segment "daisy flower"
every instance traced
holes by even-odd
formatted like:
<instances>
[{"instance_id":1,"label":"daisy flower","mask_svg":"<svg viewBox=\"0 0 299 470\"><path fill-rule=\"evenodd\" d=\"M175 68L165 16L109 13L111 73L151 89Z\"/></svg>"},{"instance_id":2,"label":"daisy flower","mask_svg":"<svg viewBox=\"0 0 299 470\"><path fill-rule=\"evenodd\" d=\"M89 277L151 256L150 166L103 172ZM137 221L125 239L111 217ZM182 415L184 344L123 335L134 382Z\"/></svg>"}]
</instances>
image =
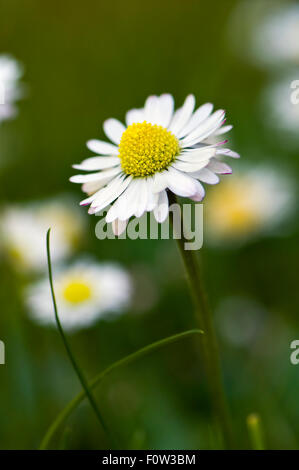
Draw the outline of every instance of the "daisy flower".
<instances>
[{"instance_id":1,"label":"daisy flower","mask_svg":"<svg viewBox=\"0 0 299 470\"><path fill-rule=\"evenodd\" d=\"M263 232L268 232L280 223L290 212L293 207L294 197L291 181L286 177L272 169L265 168L251 169L237 173L227 180L213 192L209 196L205 205L207 229L209 233L209 240L214 241L226 241L231 242L242 241Z\"/></svg>"},{"instance_id":2,"label":"daisy flower","mask_svg":"<svg viewBox=\"0 0 299 470\"><path fill-rule=\"evenodd\" d=\"M98 214L111 204L106 216L107 223L112 223L114 233L119 235L125 230L127 222L132 216L139 218L146 212L153 211L157 222L161 223L168 217L168 190L181 197L188 197L195 201L201 201L206 193L201 182L215 184L219 182L218 174L231 173L231 167L217 159L221 154L237 158L238 154L222 146L226 141L215 143L214 138L229 131L233 127L225 124L225 112L221 110L213 111L213 104L207 103L195 110L195 99L193 95L189 95L182 106L174 112L174 98L169 93L158 96L149 96L142 109L132 109L126 113L126 126L116 119L109 119L104 122L103 129L111 143L98 140L87 141L87 147L96 155L73 167L88 173L73 176L70 181L83 184L82 188L89 196L80 203L84 205L90 205L89 214Z\"/></svg>"},{"instance_id":3,"label":"daisy flower","mask_svg":"<svg viewBox=\"0 0 299 470\"><path fill-rule=\"evenodd\" d=\"M45 235L48 228L52 226L53 230L52 245L53 261L59 261L72 254L82 235L84 226L82 214L74 207L72 199L64 198L60 200L51 200L40 203L35 203L11 206L2 211L0 224L1 242L1 249L17 267L27 271L34 270L46 269L47 265L45 246Z\"/></svg>"},{"instance_id":4,"label":"daisy flower","mask_svg":"<svg viewBox=\"0 0 299 470\"><path fill-rule=\"evenodd\" d=\"M22 95L22 91L19 82L20 77L24 74L21 66L14 58L8 55L0 55L0 123L5 120L9 119L15 116L17 111L14 105L15 101L19 99Z\"/></svg>"},{"instance_id":5,"label":"daisy flower","mask_svg":"<svg viewBox=\"0 0 299 470\"><path fill-rule=\"evenodd\" d=\"M274 11L268 10L268 15L267 13L254 29L252 38L253 44L253 51L260 61L266 63L280 66L288 64L293 65L299 64L299 4L275 8Z\"/></svg>"},{"instance_id":6,"label":"daisy flower","mask_svg":"<svg viewBox=\"0 0 299 470\"><path fill-rule=\"evenodd\" d=\"M292 94L296 94L297 98L299 95L297 90L290 87L295 80L299 80L299 68L277 79L267 87L265 89L262 95L261 100L260 108L267 120L267 124L274 129L280 131L279 137L284 136L287 146L297 144L299 135L298 131L299 127L299 103L292 103Z\"/></svg>"},{"instance_id":7,"label":"daisy flower","mask_svg":"<svg viewBox=\"0 0 299 470\"><path fill-rule=\"evenodd\" d=\"M65 329L74 331L78 329L90 327L98 318L113 314L119 313L126 308L131 297L131 280L128 274L122 267L112 263L101 264L87 259L78 261L69 267L62 268L55 273L54 285L60 320ZM28 287L26 294L26 299L30 316L39 323L45 325L55 325L55 320L48 279L46 278Z\"/></svg>"}]
</instances>

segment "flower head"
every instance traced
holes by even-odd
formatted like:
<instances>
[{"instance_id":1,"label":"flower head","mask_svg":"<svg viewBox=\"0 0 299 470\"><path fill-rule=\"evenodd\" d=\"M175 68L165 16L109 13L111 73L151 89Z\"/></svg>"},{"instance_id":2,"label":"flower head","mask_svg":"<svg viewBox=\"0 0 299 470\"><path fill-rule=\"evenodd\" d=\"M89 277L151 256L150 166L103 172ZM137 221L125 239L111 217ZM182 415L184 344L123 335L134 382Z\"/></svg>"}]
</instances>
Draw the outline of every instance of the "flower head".
<instances>
[{"instance_id":1,"label":"flower head","mask_svg":"<svg viewBox=\"0 0 299 470\"><path fill-rule=\"evenodd\" d=\"M72 201L66 198L66 199L46 201L42 203L36 203L12 206L4 210L1 215L0 229L1 235L1 249L8 254L9 258L17 267L27 271L34 270L46 269L45 235L48 228L53 227L52 254L53 261L58 261L63 259L73 252L83 232L83 218L81 213L74 207Z\"/></svg>"},{"instance_id":2,"label":"flower head","mask_svg":"<svg viewBox=\"0 0 299 470\"><path fill-rule=\"evenodd\" d=\"M272 11L268 7L267 14L262 16L262 20L258 22L257 26L252 34L253 50L258 59L262 62L272 65L285 66L286 64L295 65L299 65L299 5L287 5L276 8Z\"/></svg>"},{"instance_id":3,"label":"flower head","mask_svg":"<svg viewBox=\"0 0 299 470\"><path fill-rule=\"evenodd\" d=\"M274 228L290 211L293 206L293 196L292 185L289 179L272 169L264 167L263 168L251 169L237 173L227 180L207 197L206 210L206 214L207 228L209 232L209 239L216 241L236 242L237 240L242 241Z\"/></svg>"},{"instance_id":4,"label":"flower head","mask_svg":"<svg viewBox=\"0 0 299 470\"><path fill-rule=\"evenodd\" d=\"M195 112L195 99L192 94L187 97L182 107L174 111L174 101L171 95L166 94L159 96L151 96L147 99L143 108L129 110L126 115L126 126L114 118L104 122L104 131L112 143L96 140L87 141L87 147L97 155L87 159L73 167L89 173L73 176L70 181L83 184L82 189L90 196L81 202L82 205L90 205L89 214L98 214L109 205L113 203L106 216L107 223L112 222L114 233L119 234L125 229L127 221L133 216L140 217L146 212L153 211L157 222L163 222L168 216L168 204L167 189L179 196L188 197L196 201L201 201L206 193L201 183L215 184L219 182L218 174L231 173L231 168L219 160L218 156L222 154L237 158L238 154L220 146L227 141L215 142L215 137L224 134L230 130L232 126L225 125L225 113L222 109L212 113L214 107L209 103L202 105Z\"/></svg>"},{"instance_id":5,"label":"flower head","mask_svg":"<svg viewBox=\"0 0 299 470\"><path fill-rule=\"evenodd\" d=\"M261 98L261 110L264 111L265 121L269 127L279 131L277 134L281 140L283 137L283 144L290 147L298 145L299 131L299 103L298 101L299 97L298 84L296 83L294 89L292 86L292 82L299 82L299 70L294 70L293 72L289 71L288 74L281 76L266 87ZM294 102L292 97L294 94Z\"/></svg>"},{"instance_id":6,"label":"flower head","mask_svg":"<svg viewBox=\"0 0 299 470\"><path fill-rule=\"evenodd\" d=\"M74 330L91 326L98 318L109 315L119 313L126 308L130 299L132 287L129 275L123 268L115 264L101 264L88 260L79 260L69 267L62 268L55 273L54 280L54 286L61 324L68 330ZM32 285L27 289L26 296L29 313L33 319L42 324L55 324L55 318L51 298L48 279L44 279Z\"/></svg>"},{"instance_id":7,"label":"flower head","mask_svg":"<svg viewBox=\"0 0 299 470\"><path fill-rule=\"evenodd\" d=\"M14 117L16 113L16 109L14 105L15 101L19 99L22 95L21 88L19 84L19 80L23 73L22 67L20 65L14 58L8 55L0 55L0 122L10 118Z\"/></svg>"}]
</instances>

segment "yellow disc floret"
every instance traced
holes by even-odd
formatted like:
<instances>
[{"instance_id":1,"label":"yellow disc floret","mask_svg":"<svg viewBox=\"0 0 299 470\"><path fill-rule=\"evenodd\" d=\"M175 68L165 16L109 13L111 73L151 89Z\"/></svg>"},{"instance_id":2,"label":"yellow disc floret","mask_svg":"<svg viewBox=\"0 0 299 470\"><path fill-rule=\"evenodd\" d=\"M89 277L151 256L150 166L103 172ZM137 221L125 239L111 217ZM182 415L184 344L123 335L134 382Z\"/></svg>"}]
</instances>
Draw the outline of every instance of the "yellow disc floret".
<instances>
[{"instance_id":1,"label":"yellow disc floret","mask_svg":"<svg viewBox=\"0 0 299 470\"><path fill-rule=\"evenodd\" d=\"M162 126L145 122L141 123L135 123L129 126L123 134L119 146L119 157L121 161L121 165L124 172L135 177L145 177L164 170L174 161L175 157L179 154L180 148L178 140L172 133Z\"/></svg>"},{"instance_id":2,"label":"yellow disc floret","mask_svg":"<svg viewBox=\"0 0 299 470\"><path fill-rule=\"evenodd\" d=\"M91 288L84 282L76 280L72 280L66 284L63 290L63 295L64 299L71 303L76 304L83 302L87 300L91 297Z\"/></svg>"}]
</instances>

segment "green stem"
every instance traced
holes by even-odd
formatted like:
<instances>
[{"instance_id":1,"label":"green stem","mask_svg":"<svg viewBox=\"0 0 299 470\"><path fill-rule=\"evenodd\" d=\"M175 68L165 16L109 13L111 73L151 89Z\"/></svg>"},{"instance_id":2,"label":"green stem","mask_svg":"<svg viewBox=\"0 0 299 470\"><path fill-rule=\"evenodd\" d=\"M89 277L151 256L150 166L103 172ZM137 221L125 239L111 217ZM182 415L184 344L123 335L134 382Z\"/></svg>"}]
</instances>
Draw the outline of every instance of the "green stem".
<instances>
[{"instance_id":1,"label":"green stem","mask_svg":"<svg viewBox=\"0 0 299 470\"><path fill-rule=\"evenodd\" d=\"M109 366L103 371L98 374L95 378L88 383L88 388L91 390L101 383L105 377L118 368L128 365L144 356L165 346L195 334L203 334L202 330L190 330L171 336L155 342L142 348L135 352L117 361ZM83 400L86 396L86 393L83 389L62 411L49 428L42 441L40 448L44 450L48 448L53 438L66 420Z\"/></svg>"},{"instance_id":2,"label":"green stem","mask_svg":"<svg viewBox=\"0 0 299 470\"><path fill-rule=\"evenodd\" d=\"M199 328L204 330L205 334L203 338L202 347L202 351L213 404L214 411L221 427L225 446L230 449L234 447L234 443L227 403L222 381L221 367L220 362L217 339L214 327L213 318L208 303L206 292L203 283L201 271L197 254L194 250L185 250L184 246L187 241L184 235L184 227L182 217L180 223L180 231L181 235L177 240L178 246L185 268L191 293L195 306L196 322ZM173 193L169 193L169 200L170 204L178 204L176 197ZM171 219L173 216L172 211L170 213Z\"/></svg>"},{"instance_id":3,"label":"green stem","mask_svg":"<svg viewBox=\"0 0 299 470\"><path fill-rule=\"evenodd\" d=\"M255 413L251 413L247 418L247 425L251 443L252 445L252 449L255 450L264 450L265 448L261 423L260 417L259 415Z\"/></svg>"},{"instance_id":4,"label":"green stem","mask_svg":"<svg viewBox=\"0 0 299 470\"><path fill-rule=\"evenodd\" d=\"M54 289L52 272L52 268L50 252L50 234L51 228L47 232L47 236L46 240L47 250L48 272L53 305L57 326L66 350L70 360L81 384L89 401L91 406L94 411L97 418L101 426L109 437L111 441L112 440L108 429L102 416L94 398L90 391L86 380L82 372L75 359L65 335L59 318Z\"/></svg>"}]
</instances>

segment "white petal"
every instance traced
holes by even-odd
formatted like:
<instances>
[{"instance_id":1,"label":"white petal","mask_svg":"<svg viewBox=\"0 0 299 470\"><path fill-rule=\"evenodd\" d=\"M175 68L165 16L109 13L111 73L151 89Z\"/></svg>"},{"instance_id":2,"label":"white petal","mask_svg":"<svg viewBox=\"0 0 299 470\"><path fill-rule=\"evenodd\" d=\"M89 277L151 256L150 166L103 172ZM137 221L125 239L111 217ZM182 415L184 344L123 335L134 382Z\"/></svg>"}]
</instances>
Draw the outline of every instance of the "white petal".
<instances>
[{"instance_id":1,"label":"white petal","mask_svg":"<svg viewBox=\"0 0 299 470\"><path fill-rule=\"evenodd\" d=\"M112 227L113 233L117 236L119 236L125 231L127 224L128 221L121 221L117 219L112 222Z\"/></svg>"},{"instance_id":2,"label":"white petal","mask_svg":"<svg viewBox=\"0 0 299 470\"><path fill-rule=\"evenodd\" d=\"M96 181L100 179L99 178L102 172L98 172L96 173L80 175L75 175L70 178L70 181L74 183L84 183L92 181Z\"/></svg>"},{"instance_id":3,"label":"white petal","mask_svg":"<svg viewBox=\"0 0 299 470\"><path fill-rule=\"evenodd\" d=\"M137 207L135 212L135 216L137 217L141 217L145 211L147 206L148 198L148 186L149 186L146 179L142 177L139 181L138 188L138 197L137 195L138 200Z\"/></svg>"},{"instance_id":4,"label":"white petal","mask_svg":"<svg viewBox=\"0 0 299 470\"><path fill-rule=\"evenodd\" d=\"M217 150L216 154L221 155L230 156L228 157L237 158L235 159L240 158L240 155L236 152L229 149L220 149L218 150Z\"/></svg>"},{"instance_id":5,"label":"white petal","mask_svg":"<svg viewBox=\"0 0 299 470\"><path fill-rule=\"evenodd\" d=\"M144 111L145 115L145 120L150 123L155 124L156 124L157 120L159 116L158 100L158 96L152 95L147 98L147 99L145 103Z\"/></svg>"},{"instance_id":6,"label":"white petal","mask_svg":"<svg viewBox=\"0 0 299 470\"><path fill-rule=\"evenodd\" d=\"M115 203L111 206L106 215L106 217L105 219L107 223L111 223L112 222L118 218L117 215L117 202L118 202L120 198L118 198ZM121 197L122 197L124 193L120 196Z\"/></svg>"},{"instance_id":7,"label":"white petal","mask_svg":"<svg viewBox=\"0 0 299 470\"><path fill-rule=\"evenodd\" d=\"M107 142L101 141L96 139L92 139L88 141L87 142L86 146L87 144L88 149L97 154L104 155L115 155L119 154L118 147L114 145Z\"/></svg>"},{"instance_id":8,"label":"white petal","mask_svg":"<svg viewBox=\"0 0 299 470\"><path fill-rule=\"evenodd\" d=\"M102 171L96 181L91 181L87 182L82 185L82 191L87 193L89 194L94 193L103 187L115 176L121 173L121 169L119 167L108 170Z\"/></svg>"},{"instance_id":9,"label":"white petal","mask_svg":"<svg viewBox=\"0 0 299 470\"><path fill-rule=\"evenodd\" d=\"M96 181L92 182L88 182L83 184L82 187L82 191L90 195L93 194L104 186L108 182L104 181L105 182L99 181Z\"/></svg>"},{"instance_id":10,"label":"white petal","mask_svg":"<svg viewBox=\"0 0 299 470\"><path fill-rule=\"evenodd\" d=\"M189 197L195 194L197 190L197 181L183 173L169 166L167 173L167 186L171 191L179 196L185 197Z\"/></svg>"},{"instance_id":11,"label":"white petal","mask_svg":"<svg viewBox=\"0 0 299 470\"><path fill-rule=\"evenodd\" d=\"M158 202L158 193L153 192L153 185L154 179L153 177L149 177L148 179L147 177L148 185L148 200L146 208L146 211L153 211L156 206Z\"/></svg>"},{"instance_id":12,"label":"white petal","mask_svg":"<svg viewBox=\"0 0 299 470\"><path fill-rule=\"evenodd\" d=\"M190 118L192 114L195 104L195 99L194 95L188 95L182 107L177 110L174 115L169 127L169 130L175 134L176 135L178 135L183 127L186 125Z\"/></svg>"},{"instance_id":13,"label":"white petal","mask_svg":"<svg viewBox=\"0 0 299 470\"><path fill-rule=\"evenodd\" d=\"M177 157L177 161L181 161L191 163L205 161L213 157L216 153L216 149L213 147L200 147L202 148L195 149L191 152L183 152Z\"/></svg>"},{"instance_id":14,"label":"white petal","mask_svg":"<svg viewBox=\"0 0 299 470\"><path fill-rule=\"evenodd\" d=\"M167 194L165 190L161 192L160 192L158 196L158 200L157 205L154 210L154 214L155 218L158 223L163 223L166 219L168 215L169 209L169 203Z\"/></svg>"},{"instance_id":15,"label":"white petal","mask_svg":"<svg viewBox=\"0 0 299 470\"><path fill-rule=\"evenodd\" d=\"M138 179L133 179L128 187L115 203L117 215L120 220L125 220L130 218L135 212L137 208L138 200Z\"/></svg>"},{"instance_id":16,"label":"white petal","mask_svg":"<svg viewBox=\"0 0 299 470\"><path fill-rule=\"evenodd\" d=\"M165 169L165 171L158 173L154 174L153 177L152 186L152 190L154 193L158 193L167 188L167 172Z\"/></svg>"},{"instance_id":17,"label":"white petal","mask_svg":"<svg viewBox=\"0 0 299 470\"><path fill-rule=\"evenodd\" d=\"M193 131L180 142L182 147L186 147L191 146L205 139L210 135L214 133L222 124L224 119L225 113L223 110L218 110L207 119L201 124Z\"/></svg>"},{"instance_id":18,"label":"white petal","mask_svg":"<svg viewBox=\"0 0 299 470\"><path fill-rule=\"evenodd\" d=\"M197 184L197 189L196 193L192 196L191 197L192 200L198 202L199 202L203 199L205 195L205 191L203 186L197 180L198 186Z\"/></svg>"},{"instance_id":19,"label":"white petal","mask_svg":"<svg viewBox=\"0 0 299 470\"><path fill-rule=\"evenodd\" d=\"M208 184L216 184L220 181L218 176L208 169L207 168L203 168L203 169L191 175L194 177Z\"/></svg>"},{"instance_id":20,"label":"white petal","mask_svg":"<svg viewBox=\"0 0 299 470\"><path fill-rule=\"evenodd\" d=\"M93 157L86 159L80 164L75 164L74 163L73 168L84 171L91 171L105 169L120 165L120 161L119 157L107 156L101 156L99 157Z\"/></svg>"},{"instance_id":21,"label":"white petal","mask_svg":"<svg viewBox=\"0 0 299 470\"><path fill-rule=\"evenodd\" d=\"M199 162L195 161L191 163L177 160L172 165L172 167L183 172L190 173L197 171L207 166L207 165L209 161L208 159Z\"/></svg>"},{"instance_id":22,"label":"white petal","mask_svg":"<svg viewBox=\"0 0 299 470\"><path fill-rule=\"evenodd\" d=\"M133 177L126 177L123 175L115 177L107 186L96 193L96 197L93 201L90 208L89 213L94 213L99 212L102 210L120 196L130 183Z\"/></svg>"},{"instance_id":23,"label":"white petal","mask_svg":"<svg viewBox=\"0 0 299 470\"><path fill-rule=\"evenodd\" d=\"M217 130L214 134L215 136L224 134L230 131L233 127L232 125L225 125L227 126L223 126Z\"/></svg>"},{"instance_id":24,"label":"white petal","mask_svg":"<svg viewBox=\"0 0 299 470\"><path fill-rule=\"evenodd\" d=\"M232 172L232 170L230 166L223 162L222 162L215 158L212 158L207 166L207 168L214 172L214 173L225 174L231 174Z\"/></svg>"},{"instance_id":25,"label":"white petal","mask_svg":"<svg viewBox=\"0 0 299 470\"><path fill-rule=\"evenodd\" d=\"M140 109L133 109L128 111L126 115L126 122L127 126L131 125L134 123L141 123L145 120L145 116L144 109L142 108Z\"/></svg>"},{"instance_id":26,"label":"white petal","mask_svg":"<svg viewBox=\"0 0 299 470\"><path fill-rule=\"evenodd\" d=\"M188 122L180 132L178 135L179 139L185 136L195 129L196 127L209 117L213 109L213 105L210 103L206 103L197 109Z\"/></svg>"},{"instance_id":27,"label":"white petal","mask_svg":"<svg viewBox=\"0 0 299 470\"><path fill-rule=\"evenodd\" d=\"M174 102L172 95L168 94L162 94L159 98L159 115L160 115L159 119L158 124L161 125L166 128L168 127L173 116Z\"/></svg>"},{"instance_id":28,"label":"white petal","mask_svg":"<svg viewBox=\"0 0 299 470\"><path fill-rule=\"evenodd\" d=\"M106 120L103 125L104 131L108 138L113 142L118 145L120 143L121 137L123 133L126 129L124 125L119 121L113 118L109 118L111 119Z\"/></svg>"},{"instance_id":29,"label":"white petal","mask_svg":"<svg viewBox=\"0 0 299 470\"><path fill-rule=\"evenodd\" d=\"M114 176L121 172L121 168L119 167L115 167L117 168L107 169L107 170L95 173L80 175L71 176L70 181L76 183L84 183L97 181L101 181L112 176Z\"/></svg>"}]
</instances>

